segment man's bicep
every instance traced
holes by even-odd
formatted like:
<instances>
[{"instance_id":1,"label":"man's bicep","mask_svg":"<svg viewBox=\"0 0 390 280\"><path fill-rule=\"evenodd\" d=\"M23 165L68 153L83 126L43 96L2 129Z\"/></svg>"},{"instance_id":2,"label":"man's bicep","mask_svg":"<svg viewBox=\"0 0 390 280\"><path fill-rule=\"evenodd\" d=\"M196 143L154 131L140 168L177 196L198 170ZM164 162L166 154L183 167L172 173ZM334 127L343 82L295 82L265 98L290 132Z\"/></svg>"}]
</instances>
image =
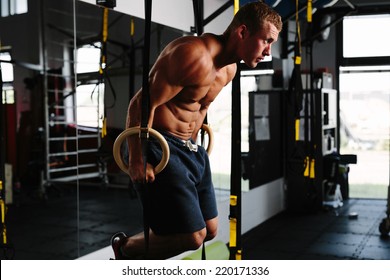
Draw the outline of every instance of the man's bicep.
<instances>
[{"instance_id":1,"label":"man's bicep","mask_svg":"<svg viewBox=\"0 0 390 280\"><path fill-rule=\"evenodd\" d=\"M183 87L174 83L175 82L171 81L167 75L166 71L160 70L156 72L150 84L150 88L151 106L157 107L167 102L173 98L181 91Z\"/></svg>"}]
</instances>

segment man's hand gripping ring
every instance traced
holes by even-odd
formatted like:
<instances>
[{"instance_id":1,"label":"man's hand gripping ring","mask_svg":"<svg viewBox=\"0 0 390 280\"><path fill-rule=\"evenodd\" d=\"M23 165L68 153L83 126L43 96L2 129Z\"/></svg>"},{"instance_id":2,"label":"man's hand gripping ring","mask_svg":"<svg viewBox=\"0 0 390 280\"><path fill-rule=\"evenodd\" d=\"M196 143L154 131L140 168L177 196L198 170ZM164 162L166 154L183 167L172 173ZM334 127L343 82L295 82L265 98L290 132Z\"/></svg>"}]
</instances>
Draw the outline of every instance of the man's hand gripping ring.
<instances>
[{"instance_id":1,"label":"man's hand gripping ring","mask_svg":"<svg viewBox=\"0 0 390 280\"><path fill-rule=\"evenodd\" d=\"M139 134L141 130L140 127L133 127L125 130L119 134L114 143L113 148L113 155L115 160L117 164L121 170L128 174L128 164L124 163L123 159L121 155L121 147L122 143L127 137L132 135ZM155 168L155 174L160 173L165 167L169 161L170 153L169 147L167 142L163 136L157 131L149 127L148 131L150 135L157 139L162 149L162 158L159 164Z\"/></svg>"},{"instance_id":2,"label":"man's hand gripping ring","mask_svg":"<svg viewBox=\"0 0 390 280\"><path fill-rule=\"evenodd\" d=\"M206 149L208 155L210 155L212 151L214 143L214 135L210 126L206 124L203 124L202 126L202 130L204 130L208 135L208 145Z\"/></svg>"}]
</instances>

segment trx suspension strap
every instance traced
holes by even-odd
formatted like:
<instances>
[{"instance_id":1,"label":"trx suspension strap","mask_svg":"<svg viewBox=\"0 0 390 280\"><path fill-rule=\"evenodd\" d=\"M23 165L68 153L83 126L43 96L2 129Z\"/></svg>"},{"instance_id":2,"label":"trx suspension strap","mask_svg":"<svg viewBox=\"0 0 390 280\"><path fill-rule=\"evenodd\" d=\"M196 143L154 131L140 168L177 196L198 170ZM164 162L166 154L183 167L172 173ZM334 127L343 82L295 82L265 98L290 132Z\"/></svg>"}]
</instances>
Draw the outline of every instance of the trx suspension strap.
<instances>
[{"instance_id":1,"label":"trx suspension strap","mask_svg":"<svg viewBox=\"0 0 390 280\"><path fill-rule=\"evenodd\" d=\"M237 63L237 71L232 83L232 111L231 154L231 173L230 182L231 186L230 205L229 223L230 227L230 241L229 239L230 257L231 260L242 260L241 227L241 193L242 189L241 182L241 103L240 80L241 75L240 72L240 63ZM234 0L234 12L236 13L239 8L239 0Z\"/></svg>"},{"instance_id":2,"label":"trx suspension strap","mask_svg":"<svg viewBox=\"0 0 390 280\"><path fill-rule=\"evenodd\" d=\"M301 43L300 28L298 14L298 0L296 0L296 36L294 48L294 66L291 78L289 85L289 91L291 95L293 95L292 101L295 106L295 113L294 111L295 119L295 141L299 141L300 129L300 112L302 109L303 91L301 73Z\"/></svg>"},{"instance_id":3,"label":"trx suspension strap","mask_svg":"<svg viewBox=\"0 0 390 280\"><path fill-rule=\"evenodd\" d=\"M203 34L204 30L203 18L204 16L204 4L203 0L193 0L193 6L195 22L195 33L199 36ZM202 126L201 133L201 145L203 145L204 147L205 137L205 131ZM203 125L206 126L208 125L208 118L206 113L204 120L203 121Z\"/></svg>"},{"instance_id":4,"label":"trx suspension strap","mask_svg":"<svg viewBox=\"0 0 390 280\"><path fill-rule=\"evenodd\" d=\"M199 36L203 33L204 29L203 22L203 0L193 0L193 6L195 22L195 31L198 36ZM202 248L201 260L206 260L206 253L205 244L203 241ZM201 143L203 146L204 140L204 131L202 128L201 133ZM202 124L207 125L207 113L204 119Z\"/></svg>"},{"instance_id":5,"label":"trx suspension strap","mask_svg":"<svg viewBox=\"0 0 390 280\"><path fill-rule=\"evenodd\" d=\"M131 50L129 53L129 80L129 101L131 100L134 95L135 91L135 45L134 41L135 33L135 27L134 18L132 17L130 21L130 32L131 46Z\"/></svg>"},{"instance_id":6,"label":"trx suspension strap","mask_svg":"<svg viewBox=\"0 0 390 280\"><path fill-rule=\"evenodd\" d=\"M141 198L143 202L143 219L144 227L145 249L145 256L147 256L149 248L149 201L149 189L146 180L147 157L148 149L149 127L148 128L149 118L149 108L150 104L149 87L149 67L150 45L151 23L152 4L152 0L144 0L145 8L145 22L144 39L143 62L143 76L141 104L142 104L141 115L141 119L140 132L139 136L141 139L142 153L145 175L144 182L143 182Z\"/></svg>"},{"instance_id":7,"label":"trx suspension strap","mask_svg":"<svg viewBox=\"0 0 390 280\"><path fill-rule=\"evenodd\" d=\"M203 0L193 0L193 5L195 20L195 32L196 32L198 36L202 35L204 31L203 18L204 11L203 8Z\"/></svg>"},{"instance_id":8,"label":"trx suspension strap","mask_svg":"<svg viewBox=\"0 0 390 280\"><path fill-rule=\"evenodd\" d=\"M107 60L107 47L108 27L108 8L105 7L103 10L103 15L102 36L102 46L99 71L100 78L100 82L102 82L104 78L104 70L106 66ZM107 132L106 121L106 112L104 112L103 122L101 134L102 138L106 136ZM106 111L105 108L104 111Z\"/></svg>"},{"instance_id":9,"label":"trx suspension strap","mask_svg":"<svg viewBox=\"0 0 390 280\"><path fill-rule=\"evenodd\" d=\"M294 134L295 148L298 149L297 143L300 139L300 113L303 107L302 105L303 101L303 90L301 72L301 45L300 28L298 14L298 0L296 0L296 36L294 46L294 66L289 84L289 96L290 102L294 108L294 117L295 121L294 126Z\"/></svg>"},{"instance_id":10,"label":"trx suspension strap","mask_svg":"<svg viewBox=\"0 0 390 280\"><path fill-rule=\"evenodd\" d=\"M310 96L310 138L308 150L308 155L307 159L308 171L305 175L308 177L309 182L308 186L309 186L308 192L309 196L309 206L315 209L318 195L315 185L315 164L317 136L316 129L316 111L315 113L316 96L314 95L313 86L314 77L313 70L313 52L312 23L312 0L308 0L307 5L307 21L308 25L307 32L308 43L306 49L309 56L310 66L309 68L310 82L308 85L308 91L307 96Z\"/></svg>"},{"instance_id":11,"label":"trx suspension strap","mask_svg":"<svg viewBox=\"0 0 390 280\"><path fill-rule=\"evenodd\" d=\"M101 94L99 85L107 81L112 93L113 97L113 104L109 106L104 105L103 118L102 124L101 137L104 138L107 134L107 108L113 108L115 104L116 100L116 93L110 78L107 74L106 70L108 62L107 61L107 49L108 31L109 27L108 24L109 8L107 7L103 7L102 25L101 52L99 70L99 80L94 89L98 88L98 95ZM91 93L93 94L95 90ZM98 99L99 101L99 96Z\"/></svg>"},{"instance_id":12,"label":"trx suspension strap","mask_svg":"<svg viewBox=\"0 0 390 280\"><path fill-rule=\"evenodd\" d=\"M287 177L289 201L289 208L296 210L296 207L300 208L302 204L295 199L290 199L301 193L303 187L300 181L304 174L305 170L305 157L306 157L301 141L302 139L300 131L301 127L301 112L303 108L303 90L301 72L301 42L298 5L298 0L296 0L296 9L295 13L296 29L296 33L294 45L294 57L293 55L294 67L289 81L288 96L288 101L292 109L291 123L287 119L287 126L291 127L291 137L287 140L291 145L289 143L287 150L288 153L287 158L288 158L287 162L288 170ZM307 122L306 120L304 123L306 129ZM290 128L287 128L289 132Z\"/></svg>"},{"instance_id":13,"label":"trx suspension strap","mask_svg":"<svg viewBox=\"0 0 390 280\"><path fill-rule=\"evenodd\" d=\"M237 72L232 82L232 113L231 152L231 173L230 182L231 186L229 223L230 225L230 242L229 240L230 256L230 260L239 260L242 258L241 239L241 111L240 76L239 62L237 65Z\"/></svg>"}]
</instances>

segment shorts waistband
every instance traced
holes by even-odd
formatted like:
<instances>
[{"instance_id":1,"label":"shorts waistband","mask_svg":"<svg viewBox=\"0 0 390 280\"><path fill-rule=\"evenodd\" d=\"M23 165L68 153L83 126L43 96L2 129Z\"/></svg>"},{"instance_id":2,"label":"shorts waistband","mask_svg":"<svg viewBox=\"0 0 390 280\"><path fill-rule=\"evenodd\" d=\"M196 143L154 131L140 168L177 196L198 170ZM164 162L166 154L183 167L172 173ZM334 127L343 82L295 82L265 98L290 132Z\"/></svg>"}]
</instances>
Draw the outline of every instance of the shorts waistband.
<instances>
[{"instance_id":1,"label":"shorts waistband","mask_svg":"<svg viewBox=\"0 0 390 280\"><path fill-rule=\"evenodd\" d=\"M191 151L197 152L198 148L197 144L190 138L191 139L185 140L181 139L173 135L168 132L163 131L159 131L164 137L167 141L171 141L170 142L180 146L184 146L190 150Z\"/></svg>"}]
</instances>

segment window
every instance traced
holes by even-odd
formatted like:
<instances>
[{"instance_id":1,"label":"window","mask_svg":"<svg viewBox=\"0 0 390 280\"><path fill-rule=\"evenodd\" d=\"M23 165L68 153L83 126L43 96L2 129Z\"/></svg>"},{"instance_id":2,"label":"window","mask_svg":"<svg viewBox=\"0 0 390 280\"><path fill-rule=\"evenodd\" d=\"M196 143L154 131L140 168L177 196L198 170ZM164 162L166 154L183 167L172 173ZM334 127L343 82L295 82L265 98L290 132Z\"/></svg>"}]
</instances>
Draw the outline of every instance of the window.
<instances>
[{"instance_id":1,"label":"window","mask_svg":"<svg viewBox=\"0 0 390 280\"><path fill-rule=\"evenodd\" d=\"M15 103L14 92L13 87L5 86L3 86L2 100L3 104L13 104Z\"/></svg>"},{"instance_id":2,"label":"window","mask_svg":"<svg viewBox=\"0 0 390 280\"><path fill-rule=\"evenodd\" d=\"M389 179L390 118L390 33L385 31L390 28L390 15L359 16L346 17L343 22L343 57L340 68L339 82L340 98L340 154L357 154L357 164L349 165L350 170L349 175L350 197L361 198L386 198ZM368 42L361 35L369 35Z\"/></svg>"},{"instance_id":3,"label":"window","mask_svg":"<svg viewBox=\"0 0 390 280\"><path fill-rule=\"evenodd\" d=\"M0 54L0 65L2 77L1 77L3 82L2 95L2 100L3 104L13 104L15 103L14 92L13 88L12 83L14 79L13 71L13 67L12 63L5 62L7 61L11 61L11 55L7 52L3 52L1 53Z\"/></svg>"},{"instance_id":4,"label":"window","mask_svg":"<svg viewBox=\"0 0 390 280\"><path fill-rule=\"evenodd\" d=\"M103 109L104 103L104 83L99 83L97 84L91 84L78 86L76 92L77 121L78 126L79 125L91 127L102 127L102 123L104 108Z\"/></svg>"},{"instance_id":5,"label":"window","mask_svg":"<svg viewBox=\"0 0 390 280\"><path fill-rule=\"evenodd\" d=\"M390 15L372 15L368 16L356 16L346 17L343 22L343 53L344 57L375 57L390 56L390 31Z\"/></svg>"},{"instance_id":6,"label":"window","mask_svg":"<svg viewBox=\"0 0 390 280\"><path fill-rule=\"evenodd\" d=\"M79 80L83 82L77 87L76 94L77 122L78 125L102 128L102 122L104 115L104 83L99 83L101 82L95 78L84 78ZM79 77L87 73L98 73L100 65L101 43L93 43L95 44L85 45L77 49L77 59L76 70Z\"/></svg>"},{"instance_id":7,"label":"window","mask_svg":"<svg viewBox=\"0 0 390 280\"><path fill-rule=\"evenodd\" d=\"M1 0L1 4L0 8L1 10L1 15L2 17L6 17L12 15L27 13L28 11L28 0Z\"/></svg>"},{"instance_id":8,"label":"window","mask_svg":"<svg viewBox=\"0 0 390 280\"><path fill-rule=\"evenodd\" d=\"M11 55L7 52L3 52L1 53L0 54L0 60L1 66L0 64L2 75L2 81L5 83L9 82L13 82L14 78L13 71L13 67L12 63L5 62L7 61L11 61Z\"/></svg>"},{"instance_id":9,"label":"window","mask_svg":"<svg viewBox=\"0 0 390 280\"><path fill-rule=\"evenodd\" d=\"M346 130L344 133L346 133L343 144L344 148L359 150L381 150L388 146L390 122L389 116L390 96L390 64L388 70L379 72L378 69L382 69L385 67L364 67L363 69L370 68L370 72L360 70L358 67L349 67L347 72L341 67L340 80L340 109L343 115L341 117Z\"/></svg>"},{"instance_id":10,"label":"window","mask_svg":"<svg viewBox=\"0 0 390 280\"><path fill-rule=\"evenodd\" d=\"M96 44L86 45L83 46L77 49L77 73L79 74L86 73L97 72L99 71L99 67L101 52L101 44L99 43L94 43Z\"/></svg>"}]
</instances>

